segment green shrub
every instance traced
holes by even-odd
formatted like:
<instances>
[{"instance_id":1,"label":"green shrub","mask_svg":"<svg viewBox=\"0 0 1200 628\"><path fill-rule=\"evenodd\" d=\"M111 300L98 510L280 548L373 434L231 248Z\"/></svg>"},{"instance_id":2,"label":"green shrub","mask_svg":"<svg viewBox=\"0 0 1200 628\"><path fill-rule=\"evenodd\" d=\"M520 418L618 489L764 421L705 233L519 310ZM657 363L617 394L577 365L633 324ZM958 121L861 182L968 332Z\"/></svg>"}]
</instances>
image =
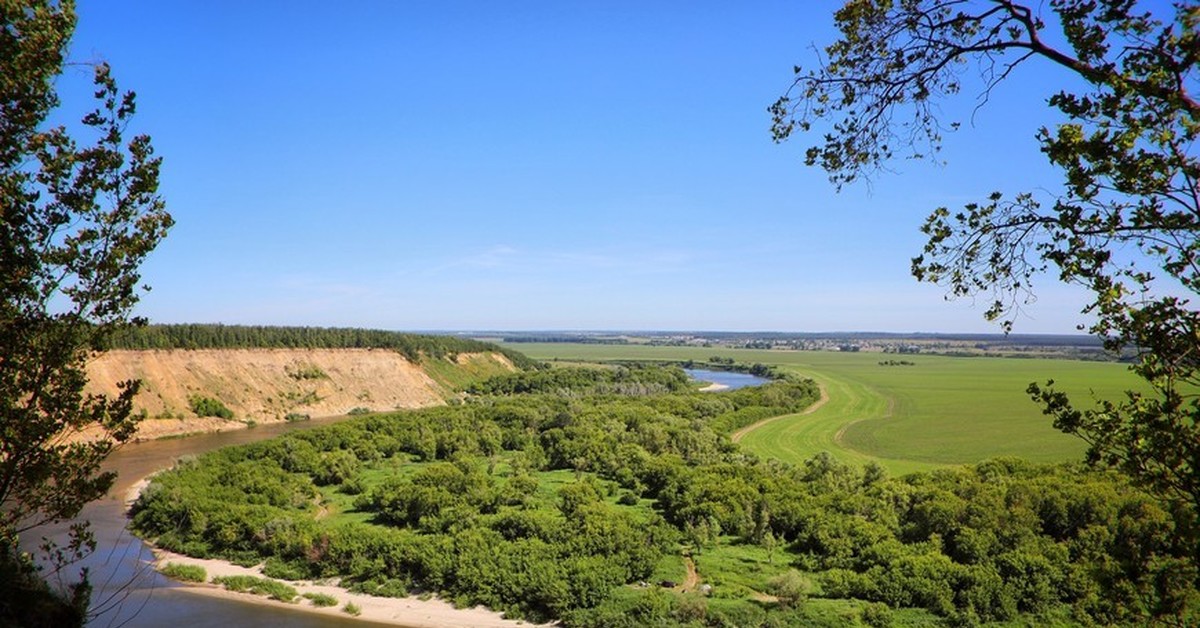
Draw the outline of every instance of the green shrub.
<instances>
[{"instance_id":1,"label":"green shrub","mask_svg":"<svg viewBox=\"0 0 1200 628\"><path fill-rule=\"evenodd\" d=\"M812 582L794 568L771 579L769 583L770 592L778 598L780 606L787 608L794 608L803 604L806 600L813 587Z\"/></svg>"},{"instance_id":2,"label":"green shrub","mask_svg":"<svg viewBox=\"0 0 1200 628\"><path fill-rule=\"evenodd\" d=\"M352 602L347 602L342 609L345 613L353 616L357 616L361 615L361 608Z\"/></svg>"},{"instance_id":3,"label":"green shrub","mask_svg":"<svg viewBox=\"0 0 1200 628\"><path fill-rule=\"evenodd\" d=\"M161 574L173 579L186 582L198 582L202 583L207 581L207 573L204 567L196 565L190 565L174 563L168 563L160 569Z\"/></svg>"},{"instance_id":4,"label":"green shrub","mask_svg":"<svg viewBox=\"0 0 1200 628\"><path fill-rule=\"evenodd\" d=\"M404 598L409 596L406 584L403 580L391 578L380 580L368 580L354 584L349 588L353 592L360 593L380 597Z\"/></svg>"},{"instance_id":5,"label":"green shrub","mask_svg":"<svg viewBox=\"0 0 1200 628\"><path fill-rule=\"evenodd\" d=\"M339 489L340 492L347 495L359 495L363 493L366 487L361 476L357 474L341 482Z\"/></svg>"},{"instance_id":6,"label":"green shrub","mask_svg":"<svg viewBox=\"0 0 1200 628\"><path fill-rule=\"evenodd\" d=\"M274 580L243 575L223 576L213 578L212 582L223 586L229 590L237 592L247 592L257 595L261 595L284 602L293 603L298 595L296 589L284 583Z\"/></svg>"},{"instance_id":7,"label":"green shrub","mask_svg":"<svg viewBox=\"0 0 1200 628\"><path fill-rule=\"evenodd\" d=\"M294 422L307 421L311 419L311 415L303 413L292 412L287 414L284 418L286 422Z\"/></svg>"},{"instance_id":8,"label":"green shrub","mask_svg":"<svg viewBox=\"0 0 1200 628\"><path fill-rule=\"evenodd\" d=\"M268 558L263 567L263 574L270 578L275 578L285 580L302 580L310 576L301 564L292 562L288 562L275 557Z\"/></svg>"},{"instance_id":9,"label":"green shrub","mask_svg":"<svg viewBox=\"0 0 1200 628\"><path fill-rule=\"evenodd\" d=\"M307 364L303 365L298 365L294 367L285 367L285 372L292 378L298 381L305 380L328 379L328 375L318 366L314 364Z\"/></svg>"},{"instance_id":10,"label":"green shrub","mask_svg":"<svg viewBox=\"0 0 1200 628\"><path fill-rule=\"evenodd\" d=\"M313 606L320 607L329 607L338 605L338 600L330 595L319 593L304 593L302 597L309 600Z\"/></svg>"},{"instance_id":11,"label":"green shrub","mask_svg":"<svg viewBox=\"0 0 1200 628\"><path fill-rule=\"evenodd\" d=\"M192 412L201 417L216 417L228 420L233 418L233 412L220 401L215 399L198 395L193 395L189 397L189 405Z\"/></svg>"},{"instance_id":12,"label":"green shrub","mask_svg":"<svg viewBox=\"0 0 1200 628\"><path fill-rule=\"evenodd\" d=\"M890 628L894 622L892 610L885 604L876 602L868 604L862 608L860 617L863 623L872 628Z\"/></svg>"},{"instance_id":13,"label":"green shrub","mask_svg":"<svg viewBox=\"0 0 1200 628\"><path fill-rule=\"evenodd\" d=\"M242 550L238 551L230 550L222 553L222 557L240 567L251 568L259 564L262 560L261 556L256 552L252 550Z\"/></svg>"},{"instance_id":14,"label":"green shrub","mask_svg":"<svg viewBox=\"0 0 1200 628\"><path fill-rule=\"evenodd\" d=\"M346 414L353 416L363 415L372 413L370 409L365 407L356 407L352 409Z\"/></svg>"}]
</instances>

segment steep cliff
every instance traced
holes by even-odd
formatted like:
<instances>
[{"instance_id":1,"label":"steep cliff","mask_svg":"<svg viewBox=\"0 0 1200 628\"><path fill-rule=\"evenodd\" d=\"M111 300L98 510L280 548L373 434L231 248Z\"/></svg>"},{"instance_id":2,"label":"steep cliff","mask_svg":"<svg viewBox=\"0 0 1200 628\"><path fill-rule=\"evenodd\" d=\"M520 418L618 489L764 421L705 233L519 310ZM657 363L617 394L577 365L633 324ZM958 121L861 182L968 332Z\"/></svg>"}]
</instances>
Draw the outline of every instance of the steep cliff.
<instances>
[{"instance_id":1,"label":"steep cliff","mask_svg":"<svg viewBox=\"0 0 1200 628\"><path fill-rule=\"evenodd\" d=\"M430 406L444 403L464 384L516 370L509 358L497 353L460 353L453 357L427 358L413 362L397 351L385 349L221 349L111 350L92 360L87 371L92 392L116 393L118 382L136 378L143 381L134 409L147 417L138 433L139 438L155 438L176 434L239 428L252 423L268 423L309 416L313 417ZM232 418L201 417L194 410L199 399L213 400L232 412Z\"/></svg>"}]
</instances>

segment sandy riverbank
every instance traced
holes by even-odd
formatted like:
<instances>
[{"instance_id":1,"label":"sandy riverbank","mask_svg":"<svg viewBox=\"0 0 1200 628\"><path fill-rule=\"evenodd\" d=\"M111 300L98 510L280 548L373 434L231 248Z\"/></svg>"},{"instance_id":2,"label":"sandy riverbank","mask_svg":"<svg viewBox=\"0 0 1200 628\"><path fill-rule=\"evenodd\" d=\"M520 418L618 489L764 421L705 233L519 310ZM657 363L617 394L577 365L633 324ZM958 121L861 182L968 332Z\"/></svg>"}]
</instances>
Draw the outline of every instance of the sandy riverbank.
<instances>
[{"instance_id":1,"label":"sandy riverbank","mask_svg":"<svg viewBox=\"0 0 1200 628\"><path fill-rule=\"evenodd\" d=\"M709 385L699 389L698 388L699 392L715 392L724 390L729 389L729 386L727 385L716 383L710 383Z\"/></svg>"},{"instance_id":2,"label":"sandy riverbank","mask_svg":"<svg viewBox=\"0 0 1200 628\"><path fill-rule=\"evenodd\" d=\"M309 600L298 598L299 603L286 603L251 594L228 591L218 585L185 583L181 590L200 595L254 602L261 605L274 606L342 617L350 617L342 609L349 602L360 608L362 612L355 618L369 622L391 624L413 628L511 628L519 626L528 627L534 625L524 621L504 619L501 614L482 607L460 609L443 600L435 598L423 600L416 597L400 598L388 598L352 593L334 584L305 581L285 581L301 594L316 593L333 596L338 602L336 606L314 607ZM156 570L169 563L200 566L204 568L210 580L216 576L246 575L262 577L261 565L249 568L218 560L193 558L153 547ZM124 495L127 507L131 505L150 482L150 476L135 482Z\"/></svg>"}]
</instances>

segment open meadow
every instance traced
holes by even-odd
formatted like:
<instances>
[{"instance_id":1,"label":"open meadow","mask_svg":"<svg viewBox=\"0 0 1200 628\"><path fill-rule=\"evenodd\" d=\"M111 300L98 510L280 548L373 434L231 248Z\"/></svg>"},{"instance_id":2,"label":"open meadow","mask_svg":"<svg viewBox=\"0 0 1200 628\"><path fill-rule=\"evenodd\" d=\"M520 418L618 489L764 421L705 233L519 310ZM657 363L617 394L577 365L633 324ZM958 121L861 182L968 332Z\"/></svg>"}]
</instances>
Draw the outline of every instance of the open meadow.
<instances>
[{"instance_id":1,"label":"open meadow","mask_svg":"<svg viewBox=\"0 0 1200 628\"><path fill-rule=\"evenodd\" d=\"M762 363L818 381L830 400L812 413L792 415L765 423L742 436L740 445L758 454L796 463L825 450L848 462L876 461L893 473L905 473L950 464L970 463L998 456L1017 456L1036 462L1079 460L1086 446L1081 440L1058 432L1024 392L1029 383L1052 379L1085 407L1090 396L1116 400L1124 390L1145 385L1121 364L1070 360L903 355L861 352L754 350L720 348L554 343L513 343L508 346L537 359L552 361L661 360L692 360L700 364L715 356L732 358L741 363Z\"/></svg>"}]
</instances>

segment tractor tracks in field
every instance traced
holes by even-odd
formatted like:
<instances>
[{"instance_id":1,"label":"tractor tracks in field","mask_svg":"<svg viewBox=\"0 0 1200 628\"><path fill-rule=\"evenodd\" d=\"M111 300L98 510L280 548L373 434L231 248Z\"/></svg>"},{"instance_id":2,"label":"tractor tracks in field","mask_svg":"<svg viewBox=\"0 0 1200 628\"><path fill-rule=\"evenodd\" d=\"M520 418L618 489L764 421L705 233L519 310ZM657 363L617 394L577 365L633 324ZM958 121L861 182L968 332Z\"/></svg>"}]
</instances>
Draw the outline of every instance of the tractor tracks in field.
<instances>
[{"instance_id":1,"label":"tractor tracks in field","mask_svg":"<svg viewBox=\"0 0 1200 628\"><path fill-rule=\"evenodd\" d=\"M734 432L730 436L730 440L735 443L739 442L743 438L749 433L768 424L784 418L807 415L816 411L826 404L829 400L829 396L824 385L818 383L820 393L820 397L817 401L801 412L794 414L786 414L767 418L742 428Z\"/></svg>"},{"instance_id":2,"label":"tractor tracks in field","mask_svg":"<svg viewBox=\"0 0 1200 628\"><path fill-rule=\"evenodd\" d=\"M893 417L895 408L895 397L887 396L887 408L884 414L879 417L870 417L860 418L842 425L836 433L833 438L834 443L844 447L843 439L844 435L848 428L858 423L876 418L887 419Z\"/></svg>"}]
</instances>

